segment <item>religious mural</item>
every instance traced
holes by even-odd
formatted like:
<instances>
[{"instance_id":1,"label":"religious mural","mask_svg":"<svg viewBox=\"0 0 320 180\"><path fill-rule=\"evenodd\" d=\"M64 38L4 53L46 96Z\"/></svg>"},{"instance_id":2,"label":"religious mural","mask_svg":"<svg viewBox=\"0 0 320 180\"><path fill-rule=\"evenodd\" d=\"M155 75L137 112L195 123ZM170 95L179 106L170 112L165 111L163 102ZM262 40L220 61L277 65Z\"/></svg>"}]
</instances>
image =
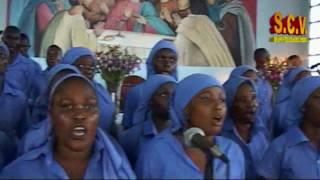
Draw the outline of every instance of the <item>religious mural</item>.
<instances>
[{"instance_id":1,"label":"religious mural","mask_svg":"<svg viewBox=\"0 0 320 180\"><path fill-rule=\"evenodd\" d=\"M181 65L198 66L207 66L228 67L243 64L250 64L253 58L252 56L255 45L255 38L256 0L144 0L23 0L7 0L8 14L8 24L16 25L21 28L22 32L28 35L30 39L31 48L29 52L31 56L39 56L44 57L46 49L50 44L57 44L64 50L76 46L85 46L94 51L97 49L97 38L105 31L112 30L145 34L145 33L172 37L176 44L179 52L179 60ZM79 6L82 6L82 10L79 10ZM89 29L93 30L90 32L86 31Z\"/></svg>"}]
</instances>

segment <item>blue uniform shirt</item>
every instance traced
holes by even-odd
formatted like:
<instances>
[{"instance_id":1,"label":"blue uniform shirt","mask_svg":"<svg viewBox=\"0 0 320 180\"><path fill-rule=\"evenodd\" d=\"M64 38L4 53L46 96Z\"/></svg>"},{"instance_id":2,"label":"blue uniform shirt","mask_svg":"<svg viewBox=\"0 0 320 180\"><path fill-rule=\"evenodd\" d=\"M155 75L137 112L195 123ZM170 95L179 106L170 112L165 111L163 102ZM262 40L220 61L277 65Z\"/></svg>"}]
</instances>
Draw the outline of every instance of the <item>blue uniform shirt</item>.
<instances>
[{"instance_id":1,"label":"blue uniform shirt","mask_svg":"<svg viewBox=\"0 0 320 180\"><path fill-rule=\"evenodd\" d=\"M269 143L268 136L269 136L267 131L264 126L260 123L258 122L262 122L256 119L256 122L255 122L251 132L250 142L248 143L244 142L240 136L235 128L233 123L231 119L227 119L225 122L224 127L221 133L222 136L226 137L231 139L239 145L242 150L244 154L246 167L246 178L252 179L257 177L256 170L256 168L263 156L268 147Z\"/></svg>"},{"instance_id":2,"label":"blue uniform shirt","mask_svg":"<svg viewBox=\"0 0 320 180\"><path fill-rule=\"evenodd\" d=\"M262 160L258 168L258 173L262 176L269 179L279 179L277 178L286 179L320 179L320 154L318 150L310 143L310 141L301 130L298 126L294 126L285 133L273 141L270 146Z\"/></svg>"},{"instance_id":3,"label":"blue uniform shirt","mask_svg":"<svg viewBox=\"0 0 320 180\"><path fill-rule=\"evenodd\" d=\"M109 94L107 90L100 84L95 81L93 81L93 84L97 93L96 93L98 97L99 117L99 127L105 131L109 131L109 133L111 129L113 124L113 116L115 111L115 107Z\"/></svg>"},{"instance_id":4,"label":"blue uniform shirt","mask_svg":"<svg viewBox=\"0 0 320 180\"><path fill-rule=\"evenodd\" d=\"M130 162L134 165L137 159L137 157L144 144L148 142L154 137L158 134L158 133L154 124L151 118L147 119L149 120L143 122L143 123L136 125L122 132L119 136L119 141L121 145L126 153Z\"/></svg>"},{"instance_id":5,"label":"blue uniform shirt","mask_svg":"<svg viewBox=\"0 0 320 180\"><path fill-rule=\"evenodd\" d=\"M136 173L138 178L174 179L203 179L204 175L187 155L184 150L181 143L168 131L164 131L156 136L148 143L144 147L143 151L141 152L136 165ZM228 165L218 159L212 160L214 179L241 179L245 178L245 163L242 151L238 145L230 140L223 137L216 137L215 140L220 149L229 159L229 163Z\"/></svg>"},{"instance_id":6,"label":"blue uniform shirt","mask_svg":"<svg viewBox=\"0 0 320 180\"><path fill-rule=\"evenodd\" d=\"M271 135L272 131L273 123L271 118L272 108L272 102L273 90L270 84L267 80L262 77L259 77L256 84L257 86L257 91L258 107L260 107L256 110L258 110L257 114L259 114L259 116L264 123L266 128L269 132Z\"/></svg>"},{"instance_id":7,"label":"blue uniform shirt","mask_svg":"<svg viewBox=\"0 0 320 180\"><path fill-rule=\"evenodd\" d=\"M28 99L30 107L32 107L32 105L37 97L41 92L41 87L43 87L44 86L40 83L43 83L42 79L41 70L40 66L34 62L32 60L28 59L20 54L18 54L14 61L12 63L7 66L6 77L6 81L13 87L20 90L25 94ZM41 80L38 79L40 78Z\"/></svg>"},{"instance_id":8,"label":"blue uniform shirt","mask_svg":"<svg viewBox=\"0 0 320 180\"><path fill-rule=\"evenodd\" d=\"M5 82L4 81L4 85L2 93L0 93L0 102L1 106L0 111L0 130L4 132L10 137L11 137L16 140L20 139L22 137L29 127L30 123L28 121L29 117L27 100L24 94L20 91L11 87L10 85Z\"/></svg>"},{"instance_id":9,"label":"blue uniform shirt","mask_svg":"<svg viewBox=\"0 0 320 180\"><path fill-rule=\"evenodd\" d=\"M14 159L16 154L15 153L15 145L14 140L13 140L5 133L1 131L0 132L0 173L3 167Z\"/></svg>"},{"instance_id":10,"label":"blue uniform shirt","mask_svg":"<svg viewBox=\"0 0 320 180\"><path fill-rule=\"evenodd\" d=\"M66 173L61 165L54 159L53 154L53 140L50 136L45 144L25 154L20 157L3 169L3 171L0 176L2 178L8 178L19 179L23 178L32 179L42 179L46 178L61 179L70 179ZM92 153L89 161L83 179L130 179L135 178L135 176L121 149L115 146L112 140L109 139L101 130L97 129L97 134Z\"/></svg>"}]
</instances>

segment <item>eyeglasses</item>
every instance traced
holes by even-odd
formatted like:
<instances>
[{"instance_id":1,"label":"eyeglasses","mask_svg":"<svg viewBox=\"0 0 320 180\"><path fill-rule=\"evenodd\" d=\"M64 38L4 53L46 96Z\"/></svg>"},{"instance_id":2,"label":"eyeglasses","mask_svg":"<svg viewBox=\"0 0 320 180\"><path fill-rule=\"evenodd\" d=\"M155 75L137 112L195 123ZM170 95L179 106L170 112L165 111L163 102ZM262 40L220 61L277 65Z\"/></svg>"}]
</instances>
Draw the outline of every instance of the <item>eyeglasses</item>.
<instances>
[{"instance_id":1,"label":"eyeglasses","mask_svg":"<svg viewBox=\"0 0 320 180\"><path fill-rule=\"evenodd\" d=\"M89 70L95 71L97 69L96 66L92 65L88 65L78 64L79 65L75 65L80 69Z\"/></svg>"}]
</instances>

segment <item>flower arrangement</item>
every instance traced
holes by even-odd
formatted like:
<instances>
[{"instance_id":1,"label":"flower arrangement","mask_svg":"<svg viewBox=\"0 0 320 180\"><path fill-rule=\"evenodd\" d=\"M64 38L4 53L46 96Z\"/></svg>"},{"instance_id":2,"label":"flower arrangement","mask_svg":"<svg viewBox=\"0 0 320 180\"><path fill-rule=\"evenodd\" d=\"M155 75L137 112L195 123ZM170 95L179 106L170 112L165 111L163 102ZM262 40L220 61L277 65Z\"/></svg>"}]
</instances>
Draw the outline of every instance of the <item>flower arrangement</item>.
<instances>
[{"instance_id":1,"label":"flower arrangement","mask_svg":"<svg viewBox=\"0 0 320 180\"><path fill-rule=\"evenodd\" d=\"M140 63L141 65L142 61L140 58L135 55L129 54L127 50L128 49L123 49L122 50L120 46L108 46L108 50L107 52L103 52L97 53L97 66L101 73L102 78L103 78L107 85L109 92L114 92L116 93L121 81L124 77L125 76L132 73L136 70L140 70Z\"/></svg>"},{"instance_id":2,"label":"flower arrangement","mask_svg":"<svg viewBox=\"0 0 320 180\"><path fill-rule=\"evenodd\" d=\"M277 57L273 57L275 58L272 58L267 61L263 70L264 75L269 82L270 82L272 86L274 91L277 91L280 85L284 75L288 68L288 66L287 59L280 59Z\"/></svg>"}]
</instances>

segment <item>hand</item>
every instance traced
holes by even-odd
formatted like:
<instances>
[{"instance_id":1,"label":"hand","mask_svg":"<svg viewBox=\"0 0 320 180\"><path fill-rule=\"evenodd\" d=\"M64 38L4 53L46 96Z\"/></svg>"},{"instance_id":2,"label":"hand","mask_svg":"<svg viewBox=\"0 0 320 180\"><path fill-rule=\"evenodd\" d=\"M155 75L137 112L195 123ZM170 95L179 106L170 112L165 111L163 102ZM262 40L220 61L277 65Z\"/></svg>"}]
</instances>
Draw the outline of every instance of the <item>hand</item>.
<instances>
[{"instance_id":1,"label":"hand","mask_svg":"<svg viewBox=\"0 0 320 180\"><path fill-rule=\"evenodd\" d=\"M173 19L171 17L171 12L167 9L169 8L162 8L161 11L161 16L163 16L163 17L167 22L172 23L173 21Z\"/></svg>"},{"instance_id":2,"label":"hand","mask_svg":"<svg viewBox=\"0 0 320 180\"><path fill-rule=\"evenodd\" d=\"M136 18L136 21L141 24L147 24L147 22L145 18L146 17L144 17L140 15L138 15L140 16Z\"/></svg>"},{"instance_id":3,"label":"hand","mask_svg":"<svg viewBox=\"0 0 320 180\"><path fill-rule=\"evenodd\" d=\"M56 7L58 11L60 11L64 10L64 6L62 2L60 1L62 0L58 0L54 3L56 3Z\"/></svg>"},{"instance_id":4,"label":"hand","mask_svg":"<svg viewBox=\"0 0 320 180\"><path fill-rule=\"evenodd\" d=\"M182 19L179 15L180 14L175 13L172 15L173 19L174 25L177 26L179 25Z\"/></svg>"},{"instance_id":5,"label":"hand","mask_svg":"<svg viewBox=\"0 0 320 180\"><path fill-rule=\"evenodd\" d=\"M94 25L94 29L93 30L96 36L100 36L103 32L104 31L104 27L105 23L103 22L98 22L98 23Z\"/></svg>"},{"instance_id":6,"label":"hand","mask_svg":"<svg viewBox=\"0 0 320 180\"><path fill-rule=\"evenodd\" d=\"M130 8L126 8L123 13L123 14L126 18L130 18L132 15L132 9Z\"/></svg>"}]
</instances>

